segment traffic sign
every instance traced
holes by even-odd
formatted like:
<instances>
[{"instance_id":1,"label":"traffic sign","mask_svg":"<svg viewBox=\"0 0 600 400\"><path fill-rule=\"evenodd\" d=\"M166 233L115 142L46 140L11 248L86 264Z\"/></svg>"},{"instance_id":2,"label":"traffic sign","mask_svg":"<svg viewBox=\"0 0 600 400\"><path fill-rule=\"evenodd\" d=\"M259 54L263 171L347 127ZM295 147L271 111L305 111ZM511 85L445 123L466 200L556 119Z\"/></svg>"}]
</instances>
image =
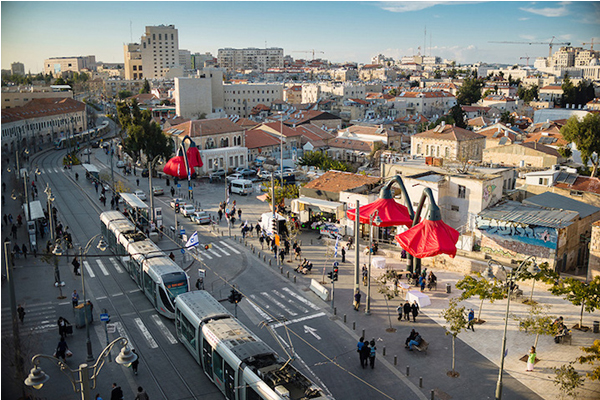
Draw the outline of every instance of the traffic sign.
<instances>
[{"instance_id":1,"label":"traffic sign","mask_svg":"<svg viewBox=\"0 0 600 400\"><path fill-rule=\"evenodd\" d=\"M181 188L181 184L178 183L177 186L177 188Z\"/></svg>"},{"instance_id":2,"label":"traffic sign","mask_svg":"<svg viewBox=\"0 0 600 400\"><path fill-rule=\"evenodd\" d=\"M194 190L193 189L192 186L189 186L188 189L190 191Z\"/></svg>"},{"instance_id":3,"label":"traffic sign","mask_svg":"<svg viewBox=\"0 0 600 400\"><path fill-rule=\"evenodd\" d=\"M101 313L100 316L100 320L103 321L108 321L110 320L109 315L108 313Z\"/></svg>"},{"instance_id":4,"label":"traffic sign","mask_svg":"<svg viewBox=\"0 0 600 400\"><path fill-rule=\"evenodd\" d=\"M116 331L116 325L113 323L109 323L107 324L106 325L107 333L114 334Z\"/></svg>"},{"instance_id":5,"label":"traffic sign","mask_svg":"<svg viewBox=\"0 0 600 400\"><path fill-rule=\"evenodd\" d=\"M180 230L180 235L184 236L183 235L185 234L185 230L186 229L182 228Z\"/></svg>"},{"instance_id":6,"label":"traffic sign","mask_svg":"<svg viewBox=\"0 0 600 400\"><path fill-rule=\"evenodd\" d=\"M185 249L182 248L181 251L182 254L185 254Z\"/></svg>"}]
</instances>

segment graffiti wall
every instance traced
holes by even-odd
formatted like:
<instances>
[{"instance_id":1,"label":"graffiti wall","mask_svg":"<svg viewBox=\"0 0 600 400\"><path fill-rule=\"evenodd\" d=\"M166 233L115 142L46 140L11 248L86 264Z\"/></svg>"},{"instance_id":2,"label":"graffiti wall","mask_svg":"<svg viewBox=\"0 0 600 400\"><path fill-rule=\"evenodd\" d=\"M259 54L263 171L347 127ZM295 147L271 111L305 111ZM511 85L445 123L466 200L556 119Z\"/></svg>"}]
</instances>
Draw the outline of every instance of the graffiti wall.
<instances>
[{"instance_id":1,"label":"graffiti wall","mask_svg":"<svg viewBox=\"0 0 600 400\"><path fill-rule=\"evenodd\" d=\"M478 216L476 220L477 227L482 234L491 238L501 241L512 240L530 245L540 246L555 250L557 249L558 239L558 233L556 229L552 228L492 219L483 218Z\"/></svg>"}]
</instances>

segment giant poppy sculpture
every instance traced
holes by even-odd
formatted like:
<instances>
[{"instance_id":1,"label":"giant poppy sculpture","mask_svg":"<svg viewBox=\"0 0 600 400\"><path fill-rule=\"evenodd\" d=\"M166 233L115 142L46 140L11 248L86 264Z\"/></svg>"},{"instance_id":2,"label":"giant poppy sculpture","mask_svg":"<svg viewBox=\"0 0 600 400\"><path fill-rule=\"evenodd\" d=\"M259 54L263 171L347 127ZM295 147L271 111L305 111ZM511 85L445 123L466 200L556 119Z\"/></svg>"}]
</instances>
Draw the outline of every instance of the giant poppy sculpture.
<instances>
[{"instance_id":1,"label":"giant poppy sculpture","mask_svg":"<svg viewBox=\"0 0 600 400\"><path fill-rule=\"evenodd\" d=\"M191 177L194 168L204 166L198 149L194 141L187 135L182 140L176 156L168 160L168 161L162 171L166 174L181 179L183 179L187 177L188 181L189 199L193 199L193 195L191 183ZM185 149L185 144L186 140L190 143L187 152Z\"/></svg>"},{"instance_id":2,"label":"giant poppy sculpture","mask_svg":"<svg viewBox=\"0 0 600 400\"><path fill-rule=\"evenodd\" d=\"M390 181L386 186L381 189L379 197L376 201L367 205L360 207L359 214L359 222L363 224L369 224L371 216L376 210L381 221L378 226L383 227L398 226L403 225L408 227L412 226L413 221L411 215L411 211L405 206L397 202L393 197L391 190L391 186L395 181ZM347 210L347 215L349 219L354 221L356 218L356 209Z\"/></svg>"}]
</instances>

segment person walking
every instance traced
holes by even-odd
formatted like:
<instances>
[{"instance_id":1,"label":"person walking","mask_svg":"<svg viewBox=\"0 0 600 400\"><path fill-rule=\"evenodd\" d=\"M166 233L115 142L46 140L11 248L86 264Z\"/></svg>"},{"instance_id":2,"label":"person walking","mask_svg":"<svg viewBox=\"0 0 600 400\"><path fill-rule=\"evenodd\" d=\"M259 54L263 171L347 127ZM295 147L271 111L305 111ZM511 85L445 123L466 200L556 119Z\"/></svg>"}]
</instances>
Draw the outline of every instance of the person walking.
<instances>
[{"instance_id":1,"label":"person walking","mask_svg":"<svg viewBox=\"0 0 600 400\"><path fill-rule=\"evenodd\" d=\"M409 301L407 301L403 306L404 316L405 320L409 321L410 320L411 306Z\"/></svg>"},{"instance_id":2,"label":"person walking","mask_svg":"<svg viewBox=\"0 0 600 400\"><path fill-rule=\"evenodd\" d=\"M13 239L17 240L17 226L14 224L12 224L11 230Z\"/></svg>"},{"instance_id":3,"label":"person walking","mask_svg":"<svg viewBox=\"0 0 600 400\"><path fill-rule=\"evenodd\" d=\"M75 256L72 262L73 269L73 273L78 276L80 275L80 270L79 272L80 264L78 260Z\"/></svg>"},{"instance_id":4,"label":"person walking","mask_svg":"<svg viewBox=\"0 0 600 400\"><path fill-rule=\"evenodd\" d=\"M365 344L364 341L364 337L361 337L358 342L357 345L357 351L359 354L359 358L361 366L362 368L363 366L363 359L362 350Z\"/></svg>"},{"instance_id":5,"label":"person walking","mask_svg":"<svg viewBox=\"0 0 600 400\"><path fill-rule=\"evenodd\" d=\"M371 367L371 369L374 369L374 365L376 356L376 350L375 341L373 338L370 343L369 363Z\"/></svg>"},{"instance_id":6,"label":"person walking","mask_svg":"<svg viewBox=\"0 0 600 400\"><path fill-rule=\"evenodd\" d=\"M71 324L66 319L61 316L58 320L57 323L59 331L59 336L64 337L68 334L68 330L67 327Z\"/></svg>"},{"instance_id":7,"label":"person walking","mask_svg":"<svg viewBox=\"0 0 600 400\"><path fill-rule=\"evenodd\" d=\"M368 270L366 264L363 264L362 269L362 273L363 285L366 286L367 286L368 272Z\"/></svg>"},{"instance_id":8,"label":"person walking","mask_svg":"<svg viewBox=\"0 0 600 400\"><path fill-rule=\"evenodd\" d=\"M137 357L136 360L131 363L131 366L134 373L136 375L138 374L139 358L139 354L138 356L135 350L135 349L132 348L132 352L137 355Z\"/></svg>"},{"instance_id":9,"label":"person walking","mask_svg":"<svg viewBox=\"0 0 600 400\"><path fill-rule=\"evenodd\" d=\"M149 396L147 394L141 386L138 387L138 392L135 398L135 400L149 400Z\"/></svg>"},{"instance_id":10,"label":"person walking","mask_svg":"<svg viewBox=\"0 0 600 400\"><path fill-rule=\"evenodd\" d=\"M364 341L364 345L361 349L361 366L363 369L367 366L370 354L370 350L369 343L368 341Z\"/></svg>"},{"instance_id":11,"label":"person walking","mask_svg":"<svg viewBox=\"0 0 600 400\"><path fill-rule=\"evenodd\" d=\"M65 362L66 362L66 353L68 349L68 346L64 338L65 337L60 337L60 339L55 352L56 358L61 359Z\"/></svg>"},{"instance_id":12,"label":"person walking","mask_svg":"<svg viewBox=\"0 0 600 400\"><path fill-rule=\"evenodd\" d=\"M241 219L242 211L240 207L237 211L238 217L238 219L242 220Z\"/></svg>"},{"instance_id":13,"label":"person walking","mask_svg":"<svg viewBox=\"0 0 600 400\"><path fill-rule=\"evenodd\" d=\"M355 311L359 311L361 296L360 289L357 289L355 294L354 297L354 307Z\"/></svg>"},{"instance_id":14,"label":"person walking","mask_svg":"<svg viewBox=\"0 0 600 400\"><path fill-rule=\"evenodd\" d=\"M24 322L24 318L26 313L24 309L21 304L18 304L17 311L18 317L23 325Z\"/></svg>"},{"instance_id":15,"label":"person walking","mask_svg":"<svg viewBox=\"0 0 600 400\"><path fill-rule=\"evenodd\" d=\"M411 306L411 311L413 318L413 322L416 322L416 318L418 315L419 311L419 307L416 301L413 301L413 303Z\"/></svg>"},{"instance_id":16,"label":"person walking","mask_svg":"<svg viewBox=\"0 0 600 400\"><path fill-rule=\"evenodd\" d=\"M528 372L532 372L534 370L534 366L536 359L536 349L533 345L529 351L529 352L527 360L527 367L526 371Z\"/></svg>"},{"instance_id":17,"label":"person walking","mask_svg":"<svg viewBox=\"0 0 600 400\"><path fill-rule=\"evenodd\" d=\"M115 383L113 383L112 386L111 396L110 400L123 400L123 392L121 388Z\"/></svg>"},{"instance_id":18,"label":"person walking","mask_svg":"<svg viewBox=\"0 0 600 400\"><path fill-rule=\"evenodd\" d=\"M399 321L401 321L403 316L403 307L404 305L401 301L400 304L397 308L398 318Z\"/></svg>"},{"instance_id":19,"label":"person walking","mask_svg":"<svg viewBox=\"0 0 600 400\"><path fill-rule=\"evenodd\" d=\"M341 251L342 259L342 263L345 263L346 261L346 252L345 247L342 247Z\"/></svg>"},{"instance_id":20,"label":"person walking","mask_svg":"<svg viewBox=\"0 0 600 400\"><path fill-rule=\"evenodd\" d=\"M468 314L468 320L467 329L471 328L474 333L474 310L472 309L471 308Z\"/></svg>"},{"instance_id":21,"label":"person walking","mask_svg":"<svg viewBox=\"0 0 600 400\"><path fill-rule=\"evenodd\" d=\"M77 307L78 305L79 298L79 294L78 294L75 289L72 294L72 304L73 308Z\"/></svg>"},{"instance_id":22,"label":"person walking","mask_svg":"<svg viewBox=\"0 0 600 400\"><path fill-rule=\"evenodd\" d=\"M27 254L28 250L25 244L23 244L21 250L22 248L22 252L25 259L27 258Z\"/></svg>"},{"instance_id":23,"label":"person walking","mask_svg":"<svg viewBox=\"0 0 600 400\"><path fill-rule=\"evenodd\" d=\"M140 182L139 178L137 179L136 180L136 184L139 188L139 182Z\"/></svg>"}]
</instances>

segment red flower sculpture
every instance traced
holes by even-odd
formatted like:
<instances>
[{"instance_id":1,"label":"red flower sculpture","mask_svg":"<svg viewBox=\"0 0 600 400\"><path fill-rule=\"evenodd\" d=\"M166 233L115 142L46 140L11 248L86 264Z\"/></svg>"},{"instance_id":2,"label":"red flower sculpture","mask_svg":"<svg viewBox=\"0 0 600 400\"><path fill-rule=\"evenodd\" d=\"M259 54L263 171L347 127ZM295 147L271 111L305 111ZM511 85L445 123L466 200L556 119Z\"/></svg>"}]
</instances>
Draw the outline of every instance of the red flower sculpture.
<instances>
[{"instance_id":1,"label":"red flower sculpture","mask_svg":"<svg viewBox=\"0 0 600 400\"><path fill-rule=\"evenodd\" d=\"M458 231L448 225L441 220L433 221L426 219L420 223L395 237L400 246L414 257L419 258L432 257L439 254L446 254L453 258L456 256L456 244L460 235Z\"/></svg>"},{"instance_id":2,"label":"red flower sculpture","mask_svg":"<svg viewBox=\"0 0 600 400\"><path fill-rule=\"evenodd\" d=\"M185 164L184 156L175 156L169 160L163 168L163 172L171 176L176 177L180 179L184 179L188 176Z\"/></svg>"},{"instance_id":3,"label":"red flower sculpture","mask_svg":"<svg viewBox=\"0 0 600 400\"><path fill-rule=\"evenodd\" d=\"M370 215L376 210L378 210L378 215L383 222L377 226L384 227L404 225L408 227L412 226L413 221L410 217L407 207L399 203L392 198L380 198L372 203L360 207L360 223L365 224L369 224L370 220ZM350 220L355 220L356 216L356 209L347 210L347 215Z\"/></svg>"},{"instance_id":4,"label":"red flower sculpture","mask_svg":"<svg viewBox=\"0 0 600 400\"><path fill-rule=\"evenodd\" d=\"M203 166L203 162L200 155L198 148L194 145L193 145L188 148L187 153L187 157L189 165L193 172L195 167L201 167Z\"/></svg>"}]
</instances>

